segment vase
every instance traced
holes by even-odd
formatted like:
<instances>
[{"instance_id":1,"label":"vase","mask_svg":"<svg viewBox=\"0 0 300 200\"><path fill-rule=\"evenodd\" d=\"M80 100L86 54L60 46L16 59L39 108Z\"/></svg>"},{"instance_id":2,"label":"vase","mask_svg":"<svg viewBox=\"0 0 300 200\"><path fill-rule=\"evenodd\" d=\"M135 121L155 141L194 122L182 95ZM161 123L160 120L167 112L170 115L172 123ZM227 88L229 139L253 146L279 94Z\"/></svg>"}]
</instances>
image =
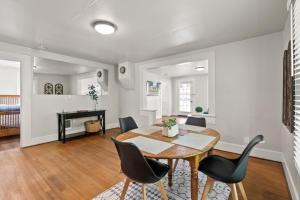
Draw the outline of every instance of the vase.
<instances>
[{"instance_id":1,"label":"vase","mask_svg":"<svg viewBox=\"0 0 300 200\"><path fill-rule=\"evenodd\" d=\"M179 131L179 128L177 124L173 126L172 125L171 129L166 128L164 127L162 131L162 134L167 137L176 137L174 136L178 135Z\"/></svg>"}]
</instances>

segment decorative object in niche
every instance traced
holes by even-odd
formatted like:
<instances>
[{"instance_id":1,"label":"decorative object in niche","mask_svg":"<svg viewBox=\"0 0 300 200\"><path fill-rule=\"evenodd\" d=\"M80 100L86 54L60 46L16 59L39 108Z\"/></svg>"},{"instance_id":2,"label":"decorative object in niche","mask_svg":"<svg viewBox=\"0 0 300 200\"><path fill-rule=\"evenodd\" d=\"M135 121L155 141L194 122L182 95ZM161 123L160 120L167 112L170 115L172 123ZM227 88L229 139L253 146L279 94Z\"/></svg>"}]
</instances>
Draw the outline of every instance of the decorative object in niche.
<instances>
[{"instance_id":1,"label":"decorative object in niche","mask_svg":"<svg viewBox=\"0 0 300 200\"><path fill-rule=\"evenodd\" d=\"M98 98L99 98L97 93L96 88L94 85L90 85L89 87L88 85L88 91L89 89L88 94L94 102L95 104L95 110L97 110Z\"/></svg>"},{"instance_id":2,"label":"decorative object in niche","mask_svg":"<svg viewBox=\"0 0 300 200\"><path fill-rule=\"evenodd\" d=\"M203 110L203 108L199 106L198 105L195 109L195 110L197 113L201 113Z\"/></svg>"},{"instance_id":3,"label":"decorative object in niche","mask_svg":"<svg viewBox=\"0 0 300 200\"><path fill-rule=\"evenodd\" d=\"M58 95L63 95L63 85L59 83L58 82L55 86L55 94Z\"/></svg>"},{"instance_id":4,"label":"decorative object in niche","mask_svg":"<svg viewBox=\"0 0 300 200\"><path fill-rule=\"evenodd\" d=\"M44 86L44 94L48 95L52 95L53 93L53 85L50 83L46 83Z\"/></svg>"},{"instance_id":5,"label":"decorative object in niche","mask_svg":"<svg viewBox=\"0 0 300 200\"><path fill-rule=\"evenodd\" d=\"M293 115L293 84L294 80L292 74L291 64L292 66L291 59L291 42L289 42L288 47L288 49L284 51L283 64L283 98L282 117L282 121L283 123L288 129L292 134L293 131L293 120L294 122Z\"/></svg>"},{"instance_id":6,"label":"decorative object in niche","mask_svg":"<svg viewBox=\"0 0 300 200\"><path fill-rule=\"evenodd\" d=\"M125 66L121 66L120 68L120 72L121 74L125 74L126 70L126 67Z\"/></svg>"},{"instance_id":7,"label":"decorative object in niche","mask_svg":"<svg viewBox=\"0 0 300 200\"><path fill-rule=\"evenodd\" d=\"M148 81L146 83L146 95L149 96L158 96L160 92L160 88L161 84L160 82Z\"/></svg>"}]
</instances>

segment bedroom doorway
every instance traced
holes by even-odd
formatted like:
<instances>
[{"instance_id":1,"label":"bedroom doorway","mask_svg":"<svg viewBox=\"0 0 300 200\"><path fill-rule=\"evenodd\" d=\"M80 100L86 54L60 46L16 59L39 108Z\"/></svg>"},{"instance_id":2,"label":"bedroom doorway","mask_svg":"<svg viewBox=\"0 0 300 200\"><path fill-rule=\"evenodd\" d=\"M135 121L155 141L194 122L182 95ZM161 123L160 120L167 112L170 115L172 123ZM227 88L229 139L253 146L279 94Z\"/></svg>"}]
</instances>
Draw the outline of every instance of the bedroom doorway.
<instances>
[{"instance_id":1,"label":"bedroom doorway","mask_svg":"<svg viewBox=\"0 0 300 200\"><path fill-rule=\"evenodd\" d=\"M19 61L6 60L0 58L0 151L20 147L20 105L21 101L20 96L20 65L21 65Z\"/></svg>"}]
</instances>

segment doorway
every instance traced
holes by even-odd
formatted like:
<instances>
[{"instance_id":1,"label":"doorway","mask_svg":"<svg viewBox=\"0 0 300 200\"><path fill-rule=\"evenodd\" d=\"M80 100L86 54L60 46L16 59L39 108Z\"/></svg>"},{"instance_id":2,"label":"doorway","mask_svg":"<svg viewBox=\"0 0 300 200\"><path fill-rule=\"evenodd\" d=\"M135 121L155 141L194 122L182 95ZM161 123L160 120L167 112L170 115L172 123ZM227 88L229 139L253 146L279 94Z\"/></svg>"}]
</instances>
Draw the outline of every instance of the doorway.
<instances>
[{"instance_id":1,"label":"doorway","mask_svg":"<svg viewBox=\"0 0 300 200\"><path fill-rule=\"evenodd\" d=\"M0 151L20 147L20 105L21 101L20 94L20 65L21 65L19 61L8 60L0 58Z\"/></svg>"},{"instance_id":2,"label":"doorway","mask_svg":"<svg viewBox=\"0 0 300 200\"><path fill-rule=\"evenodd\" d=\"M178 92L179 111L181 113L183 113L190 114L192 109L192 82L190 81L188 82L181 82L179 83Z\"/></svg>"}]
</instances>

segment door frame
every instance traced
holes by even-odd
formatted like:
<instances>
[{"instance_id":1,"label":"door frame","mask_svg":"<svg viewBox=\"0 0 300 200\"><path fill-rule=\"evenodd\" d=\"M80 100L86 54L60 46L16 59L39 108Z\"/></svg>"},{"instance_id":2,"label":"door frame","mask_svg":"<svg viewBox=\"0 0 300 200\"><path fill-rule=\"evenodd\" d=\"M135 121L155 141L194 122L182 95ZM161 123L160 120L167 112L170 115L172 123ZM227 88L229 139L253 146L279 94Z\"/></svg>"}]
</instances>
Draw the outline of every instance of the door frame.
<instances>
[{"instance_id":1,"label":"door frame","mask_svg":"<svg viewBox=\"0 0 300 200\"><path fill-rule=\"evenodd\" d=\"M32 80L32 76L33 70L31 66L32 60L31 56L23 55L15 53L5 52L4 53L1 49L0 54L0 59L3 60L15 61L20 63L20 123L20 147L24 147L29 145L31 141L31 108Z\"/></svg>"}]
</instances>

